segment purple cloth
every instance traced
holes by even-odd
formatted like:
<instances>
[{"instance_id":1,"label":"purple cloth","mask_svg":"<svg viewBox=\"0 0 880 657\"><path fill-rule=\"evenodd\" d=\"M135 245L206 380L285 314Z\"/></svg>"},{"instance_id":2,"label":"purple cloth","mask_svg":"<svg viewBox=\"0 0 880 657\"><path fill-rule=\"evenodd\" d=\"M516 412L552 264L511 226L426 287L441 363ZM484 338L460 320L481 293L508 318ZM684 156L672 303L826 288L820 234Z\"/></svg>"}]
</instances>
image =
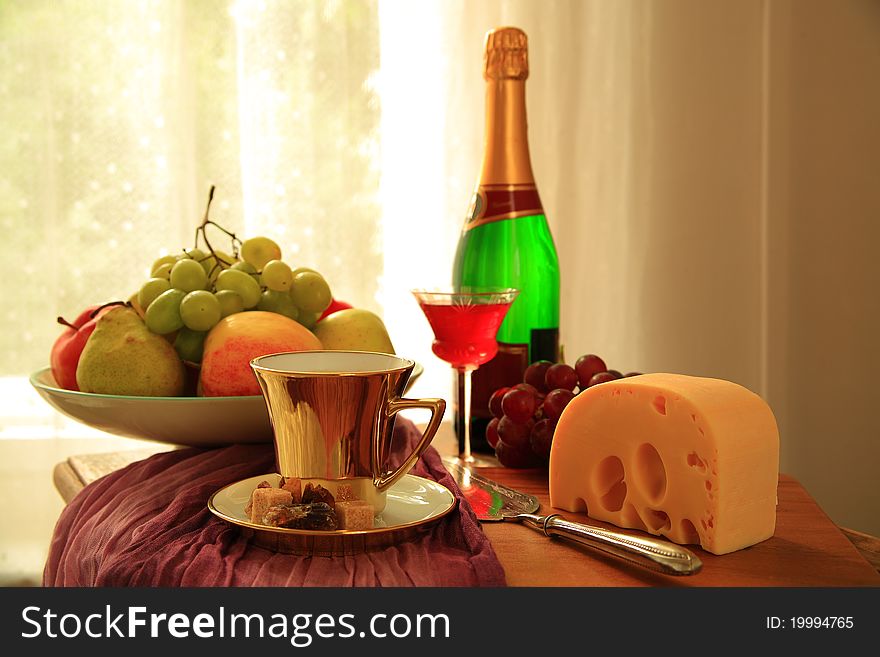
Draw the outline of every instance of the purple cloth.
<instances>
[{"instance_id":1,"label":"purple cloth","mask_svg":"<svg viewBox=\"0 0 880 657\"><path fill-rule=\"evenodd\" d=\"M213 450L188 449L159 454L106 476L84 488L63 511L55 530L43 578L45 586L473 586L505 586L504 571L474 514L434 449L429 447L411 472L441 483L455 494L459 507L415 541L400 543L379 551L344 557L306 557L275 553L252 544L240 534L238 528L212 515L206 507L208 498L221 487L245 478L275 471L273 446L265 445L236 445ZM405 453L421 435L411 422L399 418L395 430L396 453Z\"/></svg>"}]
</instances>

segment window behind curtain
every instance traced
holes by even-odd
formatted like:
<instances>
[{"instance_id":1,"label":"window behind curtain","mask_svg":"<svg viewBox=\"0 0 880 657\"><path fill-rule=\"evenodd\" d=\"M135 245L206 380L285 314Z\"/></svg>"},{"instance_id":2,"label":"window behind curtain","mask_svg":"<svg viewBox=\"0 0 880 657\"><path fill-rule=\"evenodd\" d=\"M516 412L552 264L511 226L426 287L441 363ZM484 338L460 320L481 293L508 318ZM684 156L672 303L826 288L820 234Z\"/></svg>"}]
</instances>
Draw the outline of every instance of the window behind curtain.
<instances>
[{"instance_id":1,"label":"window behind curtain","mask_svg":"<svg viewBox=\"0 0 880 657\"><path fill-rule=\"evenodd\" d=\"M0 376L23 376L48 363L48 350L58 333L57 314L73 317L88 304L127 298L142 284L155 257L191 245L211 184L218 185L211 218L242 235L266 235L277 240L290 264L315 267L328 278L337 296L359 306L379 310L376 299L382 266L377 196L379 105L373 83L379 62L376 2L220 2L213 0L135 2L19 0L0 5L0 216L4 237L0 347Z\"/></svg>"}]
</instances>

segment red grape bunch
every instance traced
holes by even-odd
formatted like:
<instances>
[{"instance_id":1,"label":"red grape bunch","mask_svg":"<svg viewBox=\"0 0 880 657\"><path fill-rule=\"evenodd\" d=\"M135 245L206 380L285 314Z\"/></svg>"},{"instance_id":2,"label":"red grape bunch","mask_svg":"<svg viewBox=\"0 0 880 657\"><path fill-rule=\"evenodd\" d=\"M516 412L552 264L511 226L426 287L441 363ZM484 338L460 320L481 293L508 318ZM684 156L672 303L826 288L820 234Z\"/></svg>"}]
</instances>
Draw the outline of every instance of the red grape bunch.
<instances>
[{"instance_id":1,"label":"red grape bunch","mask_svg":"<svg viewBox=\"0 0 880 657\"><path fill-rule=\"evenodd\" d=\"M574 366L542 360L533 363L525 370L523 383L498 389L491 395L489 409L493 416L487 427L486 437L503 466L515 468L536 467L547 464L556 424L564 409L573 398L588 387L624 377L621 372L608 368L601 357L591 354L579 357ZM637 376L639 372L629 372L626 376Z\"/></svg>"}]
</instances>

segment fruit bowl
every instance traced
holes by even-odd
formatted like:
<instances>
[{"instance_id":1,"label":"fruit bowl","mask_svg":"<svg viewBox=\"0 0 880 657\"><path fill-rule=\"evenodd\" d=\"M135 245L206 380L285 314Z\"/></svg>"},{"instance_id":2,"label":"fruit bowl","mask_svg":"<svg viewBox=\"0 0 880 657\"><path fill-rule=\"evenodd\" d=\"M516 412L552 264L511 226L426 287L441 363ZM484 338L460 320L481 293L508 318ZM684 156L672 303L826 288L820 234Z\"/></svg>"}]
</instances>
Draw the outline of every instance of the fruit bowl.
<instances>
[{"instance_id":1,"label":"fruit bowl","mask_svg":"<svg viewBox=\"0 0 880 657\"><path fill-rule=\"evenodd\" d=\"M272 442L272 430L263 396L217 397L135 397L87 393L59 388L48 367L35 372L30 378L31 384L50 405L63 414L86 425L109 433L131 438L198 447L210 447L241 443ZM407 391L423 371L423 367L416 363L407 385Z\"/></svg>"}]
</instances>

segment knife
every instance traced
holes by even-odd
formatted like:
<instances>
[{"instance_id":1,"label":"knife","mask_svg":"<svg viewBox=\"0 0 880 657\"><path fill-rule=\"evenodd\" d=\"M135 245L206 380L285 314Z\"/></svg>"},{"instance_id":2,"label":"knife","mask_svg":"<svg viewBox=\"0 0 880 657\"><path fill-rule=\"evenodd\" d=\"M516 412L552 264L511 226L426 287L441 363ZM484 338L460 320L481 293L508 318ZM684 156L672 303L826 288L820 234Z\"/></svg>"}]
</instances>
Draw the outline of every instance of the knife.
<instances>
[{"instance_id":1,"label":"knife","mask_svg":"<svg viewBox=\"0 0 880 657\"><path fill-rule=\"evenodd\" d=\"M564 538L660 573L670 575L693 575L700 571L703 563L693 552L674 543L606 529L564 519L559 514L535 515L541 506L537 497L517 491L479 475L474 470L451 459L443 458L444 463L480 520L485 522L513 520L541 532L546 536Z\"/></svg>"}]
</instances>

